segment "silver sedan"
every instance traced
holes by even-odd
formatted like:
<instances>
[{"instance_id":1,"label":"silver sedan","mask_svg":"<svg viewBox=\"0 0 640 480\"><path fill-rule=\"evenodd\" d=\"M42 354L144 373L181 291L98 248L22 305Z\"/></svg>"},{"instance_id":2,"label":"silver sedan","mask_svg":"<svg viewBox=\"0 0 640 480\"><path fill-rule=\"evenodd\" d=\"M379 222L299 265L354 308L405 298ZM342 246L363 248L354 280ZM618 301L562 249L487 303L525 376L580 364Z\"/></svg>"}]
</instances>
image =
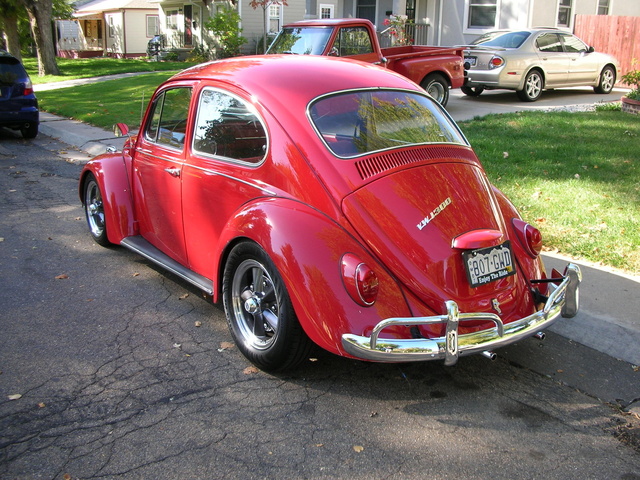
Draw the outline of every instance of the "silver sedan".
<instances>
[{"instance_id":1,"label":"silver sedan","mask_svg":"<svg viewBox=\"0 0 640 480\"><path fill-rule=\"evenodd\" d=\"M617 60L611 55L597 52L574 35L557 29L542 28L516 31L497 31L482 35L465 49L465 66L467 80L461 91L470 96L478 96L486 89L504 89L515 90L520 100L532 102L537 100L544 89L579 86L593 86L596 93L609 94L614 87L618 70Z\"/></svg>"}]
</instances>

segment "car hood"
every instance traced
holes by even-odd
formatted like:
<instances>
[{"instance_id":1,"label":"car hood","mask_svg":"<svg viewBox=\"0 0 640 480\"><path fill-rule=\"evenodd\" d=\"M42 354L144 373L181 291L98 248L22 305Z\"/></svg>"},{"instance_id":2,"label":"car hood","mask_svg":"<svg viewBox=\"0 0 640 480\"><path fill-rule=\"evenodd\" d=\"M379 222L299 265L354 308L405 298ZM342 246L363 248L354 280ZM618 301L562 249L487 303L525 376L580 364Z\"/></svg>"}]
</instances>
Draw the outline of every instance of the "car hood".
<instances>
[{"instance_id":1,"label":"car hood","mask_svg":"<svg viewBox=\"0 0 640 480\"><path fill-rule=\"evenodd\" d=\"M425 165L393 173L368 184L346 197L343 202L343 211L348 220L371 250L404 287L435 311L441 310L444 300L453 299L466 309L487 308L488 297L496 297L496 292L503 292L501 296L513 297L517 274L474 288L470 287L463 261L460 245L456 239L475 231L489 233L476 242L466 242L467 248L480 248L496 246L508 240L505 223L485 173L477 164L450 162Z\"/></svg>"}]
</instances>

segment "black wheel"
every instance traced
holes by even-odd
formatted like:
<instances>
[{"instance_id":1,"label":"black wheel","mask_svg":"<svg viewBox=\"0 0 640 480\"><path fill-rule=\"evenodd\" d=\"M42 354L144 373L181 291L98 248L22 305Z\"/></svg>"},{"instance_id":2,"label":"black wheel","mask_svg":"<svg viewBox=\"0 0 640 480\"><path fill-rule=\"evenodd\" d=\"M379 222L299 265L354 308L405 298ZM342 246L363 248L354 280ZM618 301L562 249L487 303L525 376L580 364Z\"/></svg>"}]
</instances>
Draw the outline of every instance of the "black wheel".
<instances>
[{"instance_id":1,"label":"black wheel","mask_svg":"<svg viewBox=\"0 0 640 480\"><path fill-rule=\"evenodd\" d=\"M615 84L616 78L616 74L614 68L611 66L605 66L600 74L600 78L598 86L594 88L594 92L600 94L609 94L612 90Z\"/></svg>"},{"instance_id":2,"label":"black wheel","mask_svg":"<svg viewBox=\"0 0 640 480\"><path fill-rule=\"evenodd\" d=\"M461 90L464 94L468 96L475 97L479 96L484 91L484 87L473 87L463 86L462 85Z\"/></svg>"},{"instance_id":3,"label":"black wheel","mask_svg":"<svg viewBox=\"0 0 640 480\"><path fill-rule=\"evenodd\" d=\"M526 75L523 90L516 91L519 98L523 101L532 102L537 100L540 96L544 87L544 80L542 74L539 70L532 70Z\"/></svg>"},{"instance_id":4,"label":"black wheel","mask_svg":"<svg viewBox=\"0 0 640 480\"><path fill-rule=\"evenodd\" d=\"M297 319L284 283L274 264L262 248L251 242L244 242L234 247L230 254L225 267L223 282L223 300L227 321L232 335L239 349L247 359L263 370L272 371L291 369L307 358L313 344L303 330Z\"/></svg>"},{"instance_id":5,"label":"black wheel","mask_svg":"<svg viewBox=\"0 0 640 480\"><path fill-rule=\"evenodd\" d=\"M87 177L84 186L83 204L87 221L91 235L98 244L105 247L111 245L108 239L102 194L100 188L94 175L90 173Z\"/></svg>"},{"instance_id":6,"label":"black wheel","mask_svg":"<svg viewBox=\"0 0 640 480\"><path fill-rule=\"evenodd\" d=\"M39 127L38 123L30 123L26 126L21 128L21 133L24 139L32 139L36 137L38 133L38 129Z\"/></svg>"},{"instance_id":7,"label":"black wheel","mask_svg":"<svg viewBox=\"0 0 640 480\"><path fill-rule=\"evenodd\" d=\"M432 73L425 78L421 84L421 87L441 105L445 107L449 98L449 86L447 80L442 74Z\"/></svg>"}]
</instances>

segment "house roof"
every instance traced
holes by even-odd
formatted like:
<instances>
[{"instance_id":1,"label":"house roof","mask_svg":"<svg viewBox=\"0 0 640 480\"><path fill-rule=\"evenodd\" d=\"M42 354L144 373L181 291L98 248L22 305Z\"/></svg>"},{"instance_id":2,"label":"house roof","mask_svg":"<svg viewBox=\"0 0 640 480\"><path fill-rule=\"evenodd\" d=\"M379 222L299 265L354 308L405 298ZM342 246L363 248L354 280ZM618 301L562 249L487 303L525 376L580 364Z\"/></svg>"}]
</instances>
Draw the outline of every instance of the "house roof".
<instances>
[{"instance_id":1,"label":"house roof","mask_svg":"<svg viewBox=\"0 0 640 480\"><path fill-rule=\"evenodd\" d=\"M152 4L147 0L94 0L84 4L75 10L74 16L78 17L100 13L106 11L111 11L125 9L151 9L156 10L157 6Z\"/></svg>"}]
</instances>

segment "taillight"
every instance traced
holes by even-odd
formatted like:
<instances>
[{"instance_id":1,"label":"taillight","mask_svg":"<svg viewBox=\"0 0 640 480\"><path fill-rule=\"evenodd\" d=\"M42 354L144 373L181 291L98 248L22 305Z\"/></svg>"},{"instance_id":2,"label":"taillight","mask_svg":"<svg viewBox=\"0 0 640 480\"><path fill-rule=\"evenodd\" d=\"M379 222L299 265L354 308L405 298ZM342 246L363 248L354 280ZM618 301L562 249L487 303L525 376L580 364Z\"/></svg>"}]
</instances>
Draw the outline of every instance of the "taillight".
<instances>
[{"instance_id":1,"label":"taillight","mask_svg":"<svg viewBox=\"0 0 640 480\"><path fill-rule=\"evenodd\" d=\"M532 258L536 258L540 254L542 247L542 235L538 229L518 218L514 218L512 222L518 238L525 250Z\"/></svg>"},{"instance_id":2,"label":"taillight","mask_svg":"<svg viewBox=\"0 0 640 480\"><path fill-rule=\"evenodd\" d=\"M345 288L354 301L360 305L365 306L370 306L374 304L377 298L379 287L379 281L375 272L365 263L353 254L347 253L341 258L341 271Z\"/></svg>"},{"instance_id":3,"label":"taillight","mask_svg":"<svg viewBox=\"0 0 640 480\"><path fill-rule=\"evenodd\" d=\"M24 84L23 92L23 96L25 96L33 94L34 92L32 84L32 83L29 78Z\"/></svg>"},{"instance_id":4,"label":"taillight","mask_svg":"<svg viewBox=\"0 0 640 480\"><path fill-rule=\"evenodd\" d=\"M490 61L489 64L489 69L494 69L502 66L505 62L503 58L498 56L493 56Z\"/></svg>"}]
</instances>

